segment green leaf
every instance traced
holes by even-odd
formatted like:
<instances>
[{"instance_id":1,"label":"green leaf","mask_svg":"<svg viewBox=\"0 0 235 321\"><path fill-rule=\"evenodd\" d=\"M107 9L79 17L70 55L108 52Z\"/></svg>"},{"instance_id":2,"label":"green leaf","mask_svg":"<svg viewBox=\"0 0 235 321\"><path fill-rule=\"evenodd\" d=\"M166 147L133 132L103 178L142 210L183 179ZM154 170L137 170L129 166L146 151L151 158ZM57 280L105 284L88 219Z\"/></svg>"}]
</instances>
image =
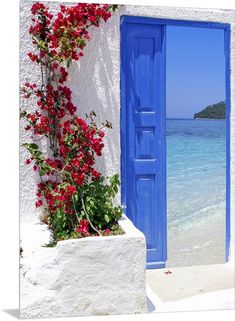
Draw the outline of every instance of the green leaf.
<instances>
[{"instance_id":1,"label":"green leaf","mask_svg":"<svg viewBox=\"0 0 235 321\"><path fill-rule=\"evenodd\" d=\"M79 199L78 196L78 194L76 192L74 195L74 199L75 203L77 203Z\"/></svg>"},{"instance_id":2,"label":"green leaf","mask_svg":"<svg viewBox=\"0 0 235 321\"><path fill-rule=\"evenodd\" d=\"M109 223L110 222L110 218L106 213L104 217L106 222Z\"/></svg>"},{"instance_id":3,"label":"green leaf","mask_svg":"<svg viewBox=\"0 0 235 321\"><path fill-rule=\"evenodd\" d=\"M112 206L112 201L111 203L108 199L105 203L105 205L109 208L113 207Z\"/></svg>"},{"instance_id":4,"label":"green leaf","mask_svg":"<svg viewBox=\"0 0 235 321\"><path fill-rule=\"evenodd\" d=\"M42 176L44 176L47 172L48 171L44 169L40 169L39 171L39 175Z\"/></svg>"},{"instance_id":5,"label":"green leaf","mask_svg":"<svg viewBox=\"0 0 235 321\"><path fill-rule=\"evenodd\" d=\"M48 188L51 192L53 190L53 186L52 188L51 184L47 183L47 190Z\"/></svg>"},{"instance_id":6,"label":"green leaf","mask_svg":"<svg viewBox=\"0 0 235 321\"><path fill-rule=\"evenodd\" d=\"M36 158L42 161L45 159L45 158L42 152L39 151L35 153L37 154L34 156L38 157ZM49 167L48 165L47 167Z\"/></svg>"},{"instance_id":7,"label":"green leaf","mask_svg":"<svg viewBox=\"0 0 235 321\"><path fill-rule=\"evenodd\" d=\"M26 111L22 111L21 113L20 111L20 118L25 118L27 114L27 112Z\"/></svg>"},{"instance_id":8,"label":"green leaf","mask_svg":"<svg viewBox=\"0 0 235 321\"><path fill-rule=\"evenodd\" d=\"M39 149L39 146L37 144L33 143L26 143L22 145L28 149L32 149L35 150Z\"/></svg>"},{"instance_id":9,"label":"green leaf","mask_svg":"<svg viewBox=\"0 0 235 321\"><path fill-rule=\"evenodd\" d=\"M38 46L43 49L45 49L45 41L41 40L39 41L38 42Z\"/></svg>"}]
</instances>

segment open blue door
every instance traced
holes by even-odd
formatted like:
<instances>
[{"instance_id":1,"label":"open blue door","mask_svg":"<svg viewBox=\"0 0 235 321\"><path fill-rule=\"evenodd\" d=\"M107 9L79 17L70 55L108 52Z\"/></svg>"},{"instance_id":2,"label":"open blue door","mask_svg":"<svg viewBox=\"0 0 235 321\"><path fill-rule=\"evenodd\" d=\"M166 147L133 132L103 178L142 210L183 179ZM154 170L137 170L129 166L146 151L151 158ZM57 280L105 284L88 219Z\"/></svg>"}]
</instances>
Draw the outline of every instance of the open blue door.
<instances>
[{"instance_id":1,"label":"open blue door","mask_svg":"<svg viewBox=\"0 0 235 321\"><path fill-rule=\"evenodd\" d=\"M166 160L165 150L166 148L165 129L166 118L165 113L165 26L154 23L154 19L140 17L122 16L121 21L121 167L122 203L126 205L126 213L138 229L145 233L147 249L147 268L160 268L165 266L166 256Z\"/></svg>"}]
</instances>

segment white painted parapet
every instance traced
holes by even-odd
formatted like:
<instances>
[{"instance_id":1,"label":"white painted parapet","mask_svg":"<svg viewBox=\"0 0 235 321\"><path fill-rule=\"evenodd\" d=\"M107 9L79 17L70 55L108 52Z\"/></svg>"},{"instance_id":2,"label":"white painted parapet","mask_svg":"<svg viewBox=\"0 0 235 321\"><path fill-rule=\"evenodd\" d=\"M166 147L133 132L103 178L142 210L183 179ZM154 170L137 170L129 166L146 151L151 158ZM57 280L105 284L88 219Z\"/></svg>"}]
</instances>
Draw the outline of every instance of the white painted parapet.
<instances>
[{"instance_id":1,"label":"white painted parapet","mask_svg":"<svg viewBox=\"0 0 235 321\"><path fill-rule=\"evenodd\" d=\"M22 237L23 256L21 260L20 313L20 318L34 318L55 317L97 315L141 313L147 312L146 297L145 260L146 260L145 239L144 235L124 216L120 221L120 225L124 228L125 234L116 236L90 237L79 239L60 241L55 248L41 247L37 241L32 247L28 238L32 238L32 231L42 239L42 235L47 236L49 241L50 235L44 223L22 223ZM45 243L46 236L43 240Z\"/></svg>"}]
</instances>

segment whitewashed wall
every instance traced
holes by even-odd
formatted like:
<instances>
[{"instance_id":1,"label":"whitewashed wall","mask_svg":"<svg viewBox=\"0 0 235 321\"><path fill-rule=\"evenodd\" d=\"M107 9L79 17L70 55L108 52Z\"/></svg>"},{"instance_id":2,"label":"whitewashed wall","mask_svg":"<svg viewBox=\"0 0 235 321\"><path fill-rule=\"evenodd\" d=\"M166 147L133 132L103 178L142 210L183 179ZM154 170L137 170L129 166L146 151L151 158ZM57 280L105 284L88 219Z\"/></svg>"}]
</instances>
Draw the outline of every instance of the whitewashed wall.
<instances>
[{"instance_id":1,"label":"whitewashed wall","mask_svg":"<svg viewBox=\"0 0 235 321\"><path fill-rule=\"evenodd\" d=\"M231 252L234 253L234 205L235 197L234 180L235 134L235 51L235 12L231 10L179 8L165 7L131 6L122 6L111 18L107 23L103 23L99 28L94 28L91 33L91 39L85 50L85 56L76 64L70 69L69 85L73 92L73 99L78 108L79 115L83 115L90 110L96 110L98 117L98 121L110 120L113 125L113 130L108 132L105 142L104 157L97 163L104 174L109 175L119 171L120 165L120 139L119 135L120 131L120 36L119 32L121 15L131 15L173 19L219 22L231 24L231 140L231 236ZM39 80L39 70L35 70L35 66L26 57L27 52L31 51L31 42L27 32L30 22L30 8L33 2L24 0L21 2L20 59L20 74L21 82L28 80ZM22 149L20 153L21 165L21 180L20 193L21 221L32 221L36 214L34 206L35 196L35 175L30 168L24 165L27 153ZM30 137L24 132L23 125L20 132L22 143ZM49 6L55 11L58 3L52 2L48 2ZM33 108L29 103L28 107Z\"/></svg>"},{"instance_id":2,"label":"whitewashed wall","mask_svg":"<svg viewBox=\"0 0 235 321\"><path fill-rule=\"evenodd\" d=\"M36 185L35 183L38 179L37 174L32 170L32 166L26 165L25 160L31 155L21 145L32 140L30 132L24 131L25 122L21 120L20 124L20 220L24 222L27 221L31 221L36 219L36 214L40 214L38 210L37 212L35 208L36 196ZM31 5L37 1L22 0L20 3L20 74L20 85L23 85L26 81L40 83L41 79L40 74L40 68L36 64L31 62L27 55L28 52L33 51L33 47L31 43L31 39L28 33L28 30L31 24ZM31 99L27 100L23 99L20 102L20 107L31 111L35 109L35 105ZM53 2L49 4L51 9L55 12L58 7L58 3ZM45 140L40 142L44 151L48 148Z\"/></svg>"}]
</instances>

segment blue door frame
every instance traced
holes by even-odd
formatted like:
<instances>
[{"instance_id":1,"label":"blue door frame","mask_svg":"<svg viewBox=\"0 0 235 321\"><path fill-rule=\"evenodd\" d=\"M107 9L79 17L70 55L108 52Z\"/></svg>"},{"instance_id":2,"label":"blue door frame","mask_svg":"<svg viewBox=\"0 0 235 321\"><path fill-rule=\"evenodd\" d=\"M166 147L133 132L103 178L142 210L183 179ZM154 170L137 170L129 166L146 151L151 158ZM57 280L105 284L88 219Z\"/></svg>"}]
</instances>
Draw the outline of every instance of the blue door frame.
<instances>
[{"instance_id":1,"label":"blue door frame","mask_svg":"<svg viewBox=\"0 0 235 321\"><path fill-rule=\"evenodd\" d=\"M135 193L129 192L134 189L131 173L130 163L128 159L129 148L131 148L128 136L130 128L133 125L129 123L128 112L129 97L127 91L129 89L128 84L128 67L127 69L128 59L129 39L127 39L128 30L128 26L133 25L138 26L162 26L165 36L165 30L166 26L177 26L222 29L224 31L225 64L226 94L226 243L226 254L225 261L228 261L230 254L230 111L231 105L230 101L231 97L230 88L230 24L219 23L215 22L205 22L164 19L130 16L122 16L120 25L121 29L121 43L120 47L121 53L121 121L120 125L121 129L121 192L122 204L126 204L126 214L133 222L137 227L141 229L141 225L144 221L138 222L134 211L137 209L131 205L129 208L130 198L134 198L130 201L136 202L135 197ZM148 253L147 247L147 268L159 268L164 267L167 257L167 240L166 205L166 167L165 150L166 141L165 132L165 77L163 75L162 79L163 83L163 88L161 94L161 106L164 110L161 110L160 126L161 130L161 146L164 146L161 150L162 163L159 169L160 181L160 188L155 191L160 194L161 202L157 209L160 213L155 213L160 219L161 230L160 241L160 256L151 257ZM165 59L162 59L163 71L165 68ZM158 223L155 220L153 228L157 228ZM149 198L140 200L146 202ZM158 244L156 246L159 252ZM143 187L149 185L143 185Z\"/></svg>"}]
</instances>

